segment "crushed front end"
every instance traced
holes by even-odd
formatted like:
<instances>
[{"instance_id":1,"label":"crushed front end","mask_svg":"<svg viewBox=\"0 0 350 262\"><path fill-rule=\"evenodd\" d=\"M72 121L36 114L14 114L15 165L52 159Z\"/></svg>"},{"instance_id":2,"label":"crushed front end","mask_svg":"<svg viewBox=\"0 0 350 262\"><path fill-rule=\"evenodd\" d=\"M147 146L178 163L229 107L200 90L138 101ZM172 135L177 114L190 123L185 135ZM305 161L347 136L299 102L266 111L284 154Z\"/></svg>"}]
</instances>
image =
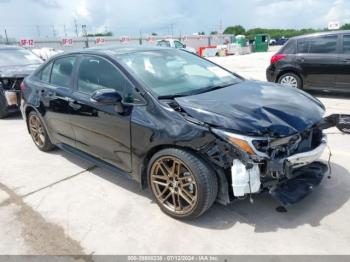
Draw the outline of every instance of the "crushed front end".
<instances>
[{"instance_id":1,"label":"crushed front end","mask_svg":"<svg viewBox=\"0 0 350 262\"><path fill-rule=\"evenodd\" d=\"M327 147L327 138L323 131L324 129L335 126L345 133L349 128L349 116L333 115L325 118L319 123L304 131L287 137L275 138L267 136L259 137L248 136L237 134L219 129L212 128L212 132L223 140L230 143L224 143L216 148L212 147L207 153L214 160L219 164L226 162L226 170L229 170L229 182L232 186L232 192L234 196L240 198L250 194L259 193L266 190L285 207L296 203L305 198L314 188L320 184L324 176L328 170L328 165L319 161L319 159Z\"/></svg>"},{"instance_id":2,"label":"crushed front end","mask_svg":"<svg viewBox=\"0 0 350 262\"><path fill-rule=\"evenodd\" d=\"M10 77L2 77L4 78L0 78L0 100L1 106L3 111L10 113L19 111L20 99L20 86L23 80L23 77L18 78Z\"/></svg>"}]
</instances>

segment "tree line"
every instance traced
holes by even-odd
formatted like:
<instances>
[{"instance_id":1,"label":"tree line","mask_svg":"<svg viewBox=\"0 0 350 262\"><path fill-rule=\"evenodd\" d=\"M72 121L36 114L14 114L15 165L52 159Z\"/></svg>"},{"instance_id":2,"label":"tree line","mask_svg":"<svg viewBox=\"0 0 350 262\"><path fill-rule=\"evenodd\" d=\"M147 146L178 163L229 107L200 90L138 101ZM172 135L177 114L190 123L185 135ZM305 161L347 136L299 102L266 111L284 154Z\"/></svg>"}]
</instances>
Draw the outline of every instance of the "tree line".
<instances>
[{"instance_id":1,"label":"tree line","mask_svg":"<svg viewBox=\"0 0 350 262\"><path fill-rule=\"evenodd\" d=\"M255 28L247 30L242 26L240 25L234 25L236 26L231 26L227 27L224 31L224 34L244 35L249 39L254 39L255 35L263 33L265 33L269 34L271 38L278 39L283 37L288 38L296 36L301 35L319 32L324 31L328 31L328 29L314 29L310 28L304 29L275 29L259 28ZM344 30L350 30L350 23L346 24L345 24L339 29Z\"/></svg>"}]
</instances>

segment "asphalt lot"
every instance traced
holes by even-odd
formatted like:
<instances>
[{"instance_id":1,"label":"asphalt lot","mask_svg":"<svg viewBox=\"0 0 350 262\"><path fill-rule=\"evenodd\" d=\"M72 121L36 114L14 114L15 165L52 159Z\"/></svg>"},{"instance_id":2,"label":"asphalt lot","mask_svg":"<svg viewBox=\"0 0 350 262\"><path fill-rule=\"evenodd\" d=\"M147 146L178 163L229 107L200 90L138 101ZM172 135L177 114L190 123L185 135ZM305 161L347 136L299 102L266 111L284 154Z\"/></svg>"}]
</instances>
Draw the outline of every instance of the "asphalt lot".
<instances>
[{"instance_id":1,"label":"asphalt lot","mask_svg":"<svg viewBox=\"0 0 350 262\"><path fill-rule=\"evenodd\" d=\"M20 116L14 116L0 122L0 254L206 254L350 254L350 228L348 224L350 213L350 136L341 134L336 128L328 130L329 145L332 152L332 178L324 180L320 187L304 201L295 206L289 208L287 213L276 213L277 203L267 195L254 196L255 203L250 205L249 200L237 201L225 207L216 204L203 216L193 222L183 222L175 220L163 214L151 199L149 193L141 191L137 183L95 167L60 150L56 150L51 153L43 153L36 149ZM272 53L258 53L250 55L213 58L214 61L248 78L260 80L265 80L265 71ZM338 112L350 114L350 97L316 94L326 106L328 114ZM322 158L327 161L328 155L326 151Z\"/></svg>"}]
</instances>

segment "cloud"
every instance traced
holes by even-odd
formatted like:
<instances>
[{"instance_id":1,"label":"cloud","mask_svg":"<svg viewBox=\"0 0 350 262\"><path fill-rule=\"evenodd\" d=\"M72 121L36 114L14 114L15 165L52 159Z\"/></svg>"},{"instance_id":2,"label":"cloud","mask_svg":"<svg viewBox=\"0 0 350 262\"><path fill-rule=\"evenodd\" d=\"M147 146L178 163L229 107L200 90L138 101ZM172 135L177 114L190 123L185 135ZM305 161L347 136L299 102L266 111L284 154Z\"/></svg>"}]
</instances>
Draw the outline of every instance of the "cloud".
<instances>
[{"instance_id":1,"label":"cloud","mask_svg":"<svg viewBox=\"0 0 350 262\"><path fill-rule=\"evenodd\" d=\"M55 0L31 0L31 1L41 5L47 8L61 8L62 6Z\"/></svg>"},{"instance_id":2,"label":"cloud","mask_svg":"<svg viewBox=\"0 0 350 262\"><path fill-rule=\"evenodd\" d=\"M5 28L13 36L37 36L40 30L40 36L53 36L52 24L54 25L58 36L65 34L62 28L66 27L68 35L74 35L73 19L77 20L79 32L82 24L86 24L89 32L111 30L116 36L123 35L139 35L140 29L145 35L154 32L163 35L169 35L173 30L175 34L189 34L200 31L210 32L219 29L220 22L224 27L232 25L240 24L247 28L258 27L283 28L325 28L330 20L339 20L344 23L350 20L350 0L344 0L252 0L238 1L226 0L205 1L201 0L126 0L32 0L28 1L18 0L0 0L0 8L2 12L0 18L0 34ZM15 9L16 19L12 18Z\"/></svg>"}]
</instances>

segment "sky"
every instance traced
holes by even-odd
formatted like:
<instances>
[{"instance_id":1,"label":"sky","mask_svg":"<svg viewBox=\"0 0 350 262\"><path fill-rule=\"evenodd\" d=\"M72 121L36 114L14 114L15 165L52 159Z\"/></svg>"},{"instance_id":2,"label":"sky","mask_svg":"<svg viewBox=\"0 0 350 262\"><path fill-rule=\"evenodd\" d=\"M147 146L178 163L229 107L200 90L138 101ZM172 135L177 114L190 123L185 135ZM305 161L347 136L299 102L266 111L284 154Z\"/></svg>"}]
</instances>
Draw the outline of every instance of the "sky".
<instances>
[{"instance_id":1,"label":"sky","mask_svg":"<svg viewBox=\"0 0 350 262\"><path fill-rule=\"evenodd\" d=\"M4 30L6 29L8 36L18 38L23 37L71 37L75 35L75 20L77 24L79 33L81 33L81 25L85 24L89 33L112 31L115 36L131 36L146 35L155 32L161 35L180 34L185 35L200 31L208 32L220 30L220 23L223 29L228 26L240 24L247 28L261 27L270 28L325 28L330 21L350 22L350 0L218 0L104 0L0 0L0 35L4 36Z\"/></svg>"}]
</instances>

